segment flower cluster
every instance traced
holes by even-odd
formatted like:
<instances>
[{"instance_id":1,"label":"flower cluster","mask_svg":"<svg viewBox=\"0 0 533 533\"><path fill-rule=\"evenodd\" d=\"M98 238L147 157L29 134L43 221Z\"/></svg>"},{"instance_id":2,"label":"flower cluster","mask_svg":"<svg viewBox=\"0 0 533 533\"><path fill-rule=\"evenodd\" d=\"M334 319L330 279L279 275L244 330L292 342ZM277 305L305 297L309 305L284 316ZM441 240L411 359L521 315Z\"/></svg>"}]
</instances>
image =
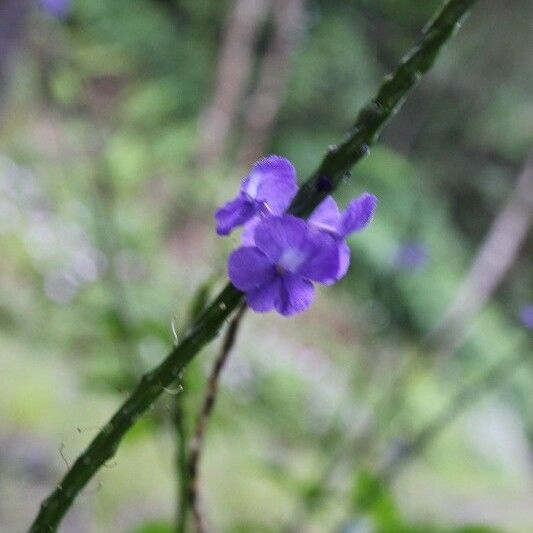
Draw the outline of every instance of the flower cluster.
<instances>
[{"instance_id":1,"label":"flower cluster","mask_svg":"<svg viewBox=\"0 0 533 533\"><path fill-rule=\"evenodd\" d=\"M227 235L236 227L243 225L242 246L230 254L228 265L229 277L234 286L245 293L247 304L256 312L266 312L274 309L286 317L307 310L314 298L314 282L330 285L342 278L348 270L351 251L345 240L347 236L366 227L372 218L377 202L376 196L366 193L351 201L344 212L340 212L334 199L329 196L316 208L307 221L285 213L297 191L296 172L293 166L287 159L277 156L269 156L258 161L243 180L239 194L215 213L218 235Z\"/></svg>"}]
</instances>

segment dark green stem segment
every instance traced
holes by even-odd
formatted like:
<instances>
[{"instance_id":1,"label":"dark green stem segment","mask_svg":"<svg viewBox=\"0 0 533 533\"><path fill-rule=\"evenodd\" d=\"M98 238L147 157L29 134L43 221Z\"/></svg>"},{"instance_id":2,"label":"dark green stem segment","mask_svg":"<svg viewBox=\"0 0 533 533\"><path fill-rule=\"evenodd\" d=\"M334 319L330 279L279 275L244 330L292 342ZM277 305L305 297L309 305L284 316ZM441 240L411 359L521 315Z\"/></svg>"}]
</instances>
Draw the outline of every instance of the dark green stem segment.
<instances>
[{"instance_id":1,"label":"dark green stem segment","mask_svg":"<svg viewBox=\"0 0 533 533\"><path fill-rule=\"evenodd\" d=\"M79 492L88 482L100 467L114 455L121 440L127 432L165 389L173 384L178 378L181 371L199 351L204 346L216 337L223 323L242 300L242 294L229 284L186 333L184 338L158 367L143 376L137 387L76 461L50 496L42 503L40 511L29 531L36 532L44 532L55 531L60 521Z\"/></svg>"},{"instance_id":2,"label":"dark green stem segment","mask_svg":"<svg viewBox=\"0 0 533 533\"><path fill-rule=\"evenodd\" d=\"M188 487L187 470L187 436L184 405L177 397L173 406L172 421L175 432L176 449L175 462L175 468L177 475L176 529L176 533L185 533L187 517L187 491Z\"/></svg>"},{"instance_id":3,"label":"dark green stem segment","mask_svg":"<svg viewBox=\"0 0 533 533\"><path fill-rule=\"evenodd\" d=\"M432 66L442 47L460 27L476 0L448 0L424 28L420 40L402 59L395 71L385 77L376 96L360 111L346 139L338 145L332 145L316 172L301 187L290 209L291 213L301 217L307 217L320 202L348 176L352 167L368 153L370 146L376 142L385 125L401 107L409 91L416 86L423 76Z\"/></svg>"},{"instance_id":4,"label":"dark green stem segment","mask_svg":"<svg viewBox=\"0 0 533 533\"><path fill-rule=\"evenodd\" d=\"M368 153L369 146L375 142L384 126L400 107L409 92L433 64L442 46L457 30L476 0L448 0L425 28L420 40L404 58L393 74L386 77L377 94L360 112L346 140L338 145L330 148L318 169L301 187L289 210L292 214L302 217L307 217L325 197L338 187L353 166ZM78 494L102 465L114 455L124 435L167 387L175 381L181 371L198 352L217 335L224 322L242 301L243 295L229 283L190 329L185 337L159 366L144 376L129 397L76 461L50 496L42 503L40 511L31 527L30 532L45 532L54 531Z\"/></svg>"}]
</instances>

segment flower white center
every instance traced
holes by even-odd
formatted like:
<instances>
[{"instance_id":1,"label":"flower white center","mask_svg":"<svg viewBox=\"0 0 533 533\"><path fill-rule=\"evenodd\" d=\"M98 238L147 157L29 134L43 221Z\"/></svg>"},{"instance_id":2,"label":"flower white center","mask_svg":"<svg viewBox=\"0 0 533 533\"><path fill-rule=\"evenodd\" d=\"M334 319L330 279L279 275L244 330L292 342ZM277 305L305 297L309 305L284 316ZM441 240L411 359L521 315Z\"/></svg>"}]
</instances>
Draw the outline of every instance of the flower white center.
<instances>
[{"instance_id":1,"label":"flower white center","mask_svg":"<svg viewBox=\"0 0 533 533\"><path fill-rule=\"evenodd\" d=\"M279 271L287 271L292 273L296 272L305 260L306 258L305 254L300 250L289 248L283 252L276 265Z\"/></svg>"},{"instance_id":2,"label":"flower white center","mask_svg":"<svg viewBox=\"0 0 533 533\"><path fill-rule=\"evenodd\" d=\"M247 183L245 192L251 199L255 199L257 195L258 189L261 183L262 179L262 175L256 172L256 173L251 174Z\"/></svg>"},{"instance_id":3,"label":"flower white center","mask_svg":"<svg viewBox=\"0 0 533 533\"><path fill-rule=\"evenodd\" d=\"M332 235L335 236L338 234L337 228L332 224L327 224L327 223L311 221L310 224L314 228Z\"/></svg>"}]
</instances>

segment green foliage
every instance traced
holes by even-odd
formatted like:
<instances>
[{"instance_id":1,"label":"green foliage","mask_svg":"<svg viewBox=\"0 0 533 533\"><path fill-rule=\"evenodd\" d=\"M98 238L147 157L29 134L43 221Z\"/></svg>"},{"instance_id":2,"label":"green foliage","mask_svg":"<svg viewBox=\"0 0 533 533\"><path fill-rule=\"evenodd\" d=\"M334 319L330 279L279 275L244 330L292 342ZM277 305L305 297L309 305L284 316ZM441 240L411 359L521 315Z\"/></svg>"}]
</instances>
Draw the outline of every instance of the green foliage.
<instances>
[{"instance_id":1,"label":"green foliage","mask_svg":"<svg viewBox=\"0 0 533 533\"><path fill-rule=\"evenodd\" d=\"M382 533L497 533L501 530L483 525L469 525L458 527L449 527L441 525L426 523L415 523L407 521L402 516L389 489L384 482L375 477L372 473L363 470L355 480L351 500L352 512L356 515L369 518L374 531Z\"/></svg>"}]
</instances>

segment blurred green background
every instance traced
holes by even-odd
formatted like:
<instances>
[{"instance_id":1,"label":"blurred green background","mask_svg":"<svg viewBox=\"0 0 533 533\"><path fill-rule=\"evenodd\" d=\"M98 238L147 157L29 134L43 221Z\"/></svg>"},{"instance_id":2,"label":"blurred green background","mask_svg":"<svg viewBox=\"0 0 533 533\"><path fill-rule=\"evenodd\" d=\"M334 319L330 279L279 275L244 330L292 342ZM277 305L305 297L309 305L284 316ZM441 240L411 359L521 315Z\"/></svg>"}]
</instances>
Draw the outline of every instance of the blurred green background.
<instances>
[{"instance_id":1,"label":"blurred green background","mask_svg":"<svg viewBox=\"0 0 533 533\"><path fill-rule=\"evenodd\" d=\"M137 378L163 358L173 342L171 324L183 331L196 290L215 291L224 284L226 256L239 240L215 237L213 211L234 195L251 162L269 152L290 158L303 181L316 167L328 146L342 138L358 111L417 37L440 1L393 0L1 0L0 17L0 531L25 531L43 499L126 395ZM533 531L533 390L530 328L523 310L533 299L529 228L533 164L526 161L533 144L532 1L481 1L374 148L335 197L342 205L365 190L380 197L376 218L367 231L350 238L354 258L348 276L334 287L319 290L312 310L296 318L248 314L224 374L218 401L208 431L200 478L202 505L213 531L260 532ZM67 532L172 532L177 507L175 462L176 432L171 420L177 396L183 402L186 428L193 429L206 377L217 349L215 342L191 366L184 375L184 391L170 390L128 435L114 460L101 470L73 506L60 530Z\"/></svg>"}]
</instances>

